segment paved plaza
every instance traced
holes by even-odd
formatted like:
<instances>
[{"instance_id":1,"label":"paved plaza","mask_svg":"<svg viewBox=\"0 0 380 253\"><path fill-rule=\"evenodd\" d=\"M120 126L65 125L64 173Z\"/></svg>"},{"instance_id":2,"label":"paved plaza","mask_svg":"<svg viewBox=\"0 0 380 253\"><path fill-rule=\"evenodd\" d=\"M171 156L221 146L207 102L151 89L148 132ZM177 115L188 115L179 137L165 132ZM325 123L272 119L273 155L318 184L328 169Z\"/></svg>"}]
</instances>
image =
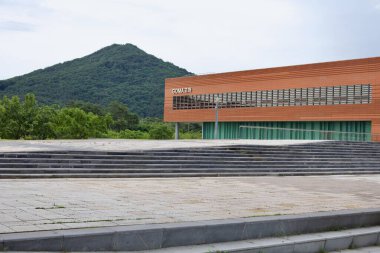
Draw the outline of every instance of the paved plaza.
<instances>
[{"instance_id":1,"label":"paved plaza","mask_svg":"<svg viewBox=\"0 0 380 253\"><path fill-rule=\"evenodd\" d=\"M322 141L298 140L198 140L200 139L192 140L137 140L115 139L90 139L86 140L9 140L0 140L0 152L12 152L35 151L58 151L71 150L80 151L84 150L89 151L121 151L140 150L163 149L188 148L221 146L230 145L288 145L320 142Z\"/></svg>"},{"instance_id":2,"label":"paved plaza","mask_svg":"<svg viewBox=\"0 0 380 253\"><path fill-rule=\"evenodd\" d=\"M335 210L380 207L380 174L369 176L326 176L304 177L246 177L214 178L178 178L132 179L66 179L0 180L0 233L42 230L76 228L121 225L176 222L245 217L302 213Z\"/></svg>"}]
</instances>

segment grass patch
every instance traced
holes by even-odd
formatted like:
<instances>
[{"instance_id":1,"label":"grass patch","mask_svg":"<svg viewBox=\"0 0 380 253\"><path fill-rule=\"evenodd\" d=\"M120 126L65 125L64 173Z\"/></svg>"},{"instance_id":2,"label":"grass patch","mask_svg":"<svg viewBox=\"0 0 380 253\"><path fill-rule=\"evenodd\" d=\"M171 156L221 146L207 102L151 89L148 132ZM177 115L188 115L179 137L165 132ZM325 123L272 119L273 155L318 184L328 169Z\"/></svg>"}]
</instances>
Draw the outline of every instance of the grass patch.
<instances>
[{"instance_id":1,"label":"grass patch","mask_svg":"<svg viewBox=\"0 0 380 253\"><path fill-rule=\"evenodd\" d=\"M43 223L46 224L58 224L75 223L87 223L104 222L109 222L120 221L124 219L100 219L98 220L92 220L76 221L56 221L49 223Z\"/></svg>"},{"instance_id":2,"label":"grass patch","mask_svg":"<svg viewBox=\"0 0 380 253\"><path fill-rule=\"evenodd\" d=\"M54 202L53 206L49 207L36 207L35 209L49 210L52 209L61 209L66 208L65 206L61 205L56 205Z\"/></svg>"}]
</instances>

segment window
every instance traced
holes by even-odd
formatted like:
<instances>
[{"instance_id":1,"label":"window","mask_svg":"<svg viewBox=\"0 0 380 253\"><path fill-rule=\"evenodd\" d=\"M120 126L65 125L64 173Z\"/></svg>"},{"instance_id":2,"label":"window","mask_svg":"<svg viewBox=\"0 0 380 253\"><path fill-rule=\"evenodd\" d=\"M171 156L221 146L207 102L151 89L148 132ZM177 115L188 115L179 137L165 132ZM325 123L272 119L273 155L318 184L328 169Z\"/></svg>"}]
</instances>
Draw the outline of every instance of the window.
<instances>
[{"instance_id":1,"label":"window","mask_svg":"<svg viewBox=\"0 0 380 253\"><path fill-rule=\"evenodd\" d=\"M242 92L241 95L241 107L247 107L247 93L249 92Z\"/></svg>"},{"instance_id":2,"label":"window","mask_svg":"<svg viewBox=\"0 0 380 253\"><path fill-rule=\"evenodd\" d=\"M251 102L251 107L257 107L257 92L252 92L251 97L252 97Z\"/></svg>"},{"instance_id":3,"label":"window","mask_svg":"<svg viewBox=\"0 0 380 253\"><path fill-rule=\"evenodd\" d=\"M278 95L279 91L277 90L273 90L272 95L272 106L277 107L278 105Z\"/></svg>"},{"instance_id":4,"label":"window","mask_svg":"<svg viewBox=\"0 0 380 253\"><path fill-rule=\"evenodd\" d=\"M354 104L354 86L352 85L350 86L348 86L347 89L347 104Z\"/></svg>"},{"instance_id":5,"label":"window","mask_svg":"<svg viewBox=\"0 0 380 253\"><path fill-rule=\"evenodd\" d=\"M295 105L297 106L301 105L302 95L302 90L298 88L299 89L295 89Z\"/></svg>"},{"instance_id":6,"label":"window","mask_svg":"<svg viewBox=\"0 0 380 253\"><path fill-rule=\"evenodd\" d=\"M333 87L333 104L340 104L341 98L341 86L337 86Z\"/></svg>"},{"instance_id":7,"label":"window","mask_svg":"<svg viewBox=\"0 0 380 253\"><path fill-rule=\"evenodd\" d=\"M284 106L290 106L290 90L284 90Z\"/></svg>"},{"instance_id":8,"label":"window","mask_svg":"<svg viewBox=\"0 0 380 253\"><path fill-rule=\"evenodd\" d=\"M326 105L327 101L327 88L325 87L321 87L320 90L320 105Z\"/></svg>"},{"instance_id":9,"label":"window","mask_svg":"<svg viewBox=\"0 0 380 253\"><path fill-rule=\"evenodd\" d=\"M327 87L326 90L326 104L328 105L332 105L333 103L333 87Z\"/></svg>"},{"instance_id":10,"label":"window","mask_svg":"<svg viewBox=\"0 0 380 253\"><path fill-rule=\"evenodd\" d=\"M355 84L357 85L334 86L325 87L303 88L288 89L239 92L233 92L218 94L206 94L194 95L174 96L172 100L173 110L200 109L207 109L214 108L216 104L216 99L219 98L219 108L226 108L259 107L301 106L353 104L369 104L372 100L372 88L371 84Z\"/></svg>"},{"instance_id":11,"label":"window","mask_svg":"<svg viewBox=\"0 0 380 253\"><path fill-rule=\"evenodd\" d=\"M284 90L279 90L278 93L278 101L277 99L278 106L284 106Z\"/></svg>"},{"instance_id":12,"label":"window","mask_svg":"<svg viewBox=\"0 0 380 253\"><path fill-rule=\"evenodd\" d=\"M261 91L261 106L263 107L267 107L268 100L267 96L268 98L268 91Z\"/></svg>"}]
</instances>

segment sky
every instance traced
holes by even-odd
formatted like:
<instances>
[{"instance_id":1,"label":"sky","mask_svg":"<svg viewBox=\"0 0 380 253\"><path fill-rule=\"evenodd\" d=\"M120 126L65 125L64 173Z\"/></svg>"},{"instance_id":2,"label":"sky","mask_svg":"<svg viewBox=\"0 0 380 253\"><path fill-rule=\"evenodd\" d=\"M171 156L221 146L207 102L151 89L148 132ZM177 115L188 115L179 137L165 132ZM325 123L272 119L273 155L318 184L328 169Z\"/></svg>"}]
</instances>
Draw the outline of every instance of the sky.
<instances>
[{"instance_id":1,"label":"sky","mask_svg":"<svg viewBox=\"0 0 380 253\"><path fill-rule=\"evenodd\" d=\"M232 71L340 60L380 56L380 0L184 0L180 1L176 0L0 0L0 79L5 79L87 55L109 45L131 43L151 54L198 74Z\"/></svg>"}]
</instances>

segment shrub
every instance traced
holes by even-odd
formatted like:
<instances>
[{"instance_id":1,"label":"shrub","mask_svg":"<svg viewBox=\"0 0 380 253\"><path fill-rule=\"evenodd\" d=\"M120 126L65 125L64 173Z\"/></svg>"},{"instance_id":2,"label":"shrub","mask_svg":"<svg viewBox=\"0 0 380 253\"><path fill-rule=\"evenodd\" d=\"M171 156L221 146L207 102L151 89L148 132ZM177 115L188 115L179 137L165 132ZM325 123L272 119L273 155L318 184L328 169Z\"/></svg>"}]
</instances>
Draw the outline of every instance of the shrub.
<instances>
[{"instance_id":1,"label":"shrub","mask_svg":"<svg viewBox=\"0 0 380 253\"><path fill-rule=\"evenodd\" d=\"M126 129L126 130L120 132L118 138L127 139L149 139L149 134L146 132L141 131L137 130L130 130Z\"/></svg>"},{"instance_id":2,"label":"shrub","mask_svg":"<svg viewBox=\"0 0 380 253\"><path fill-rule=\"evenodd\" d=\"M200 131L190 131L188 132L181 132L179 137L181 138L179 139L201 139L202 137L202 132Z\"/></svg>"},{"instance_id":3,"label":"shrub","mask_svg":"<svg viewBox=\"0 0 380 253\"><path fill-rule=\"evenodd\" d=\"M152 126L152 127L149 131L149 135L151 139L171 139L173 138L174 130L167 125L163 124L159 124Z\"/></svg>"}]
</instances>

